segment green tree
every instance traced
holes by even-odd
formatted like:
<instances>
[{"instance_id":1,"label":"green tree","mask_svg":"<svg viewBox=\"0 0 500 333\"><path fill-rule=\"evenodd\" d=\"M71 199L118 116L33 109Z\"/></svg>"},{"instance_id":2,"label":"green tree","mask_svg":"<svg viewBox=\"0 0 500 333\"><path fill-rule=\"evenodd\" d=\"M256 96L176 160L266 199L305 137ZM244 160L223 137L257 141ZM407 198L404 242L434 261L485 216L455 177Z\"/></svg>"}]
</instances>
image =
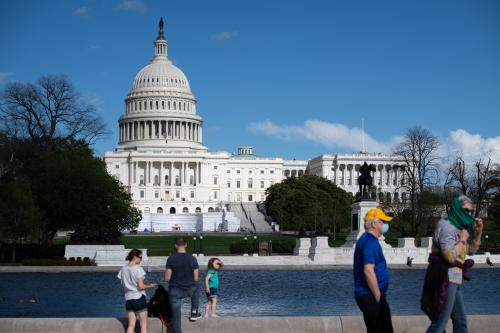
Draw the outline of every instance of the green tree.
<instances>
[{"instance_id":1,"label":"green tree","mask_svg":"<svg viewBox=\"0 0 500 333\"><path fill-rule=\"evenodd\" d=\"M0 185L0 234L2 237L1 241L12 245L12 251L11 260L13 264L16 260L16 249L18 244L22 241L32 240L37 238L42 227L42 215L37 205L31 190L30 183L26 180L20 180L13 178Z\"/></svg>"},{"instance_id":2,"label":"green tree","mask_svg":"<svg viewBox=\"0 0 500 333\"><path fill-rule=\"evenodd\" d=\"M286 178L283 182L274 185L266 190L267 196L265 203L266 210L271 217L280 224L283 230L293 230L306 229L318 231L324 231L328 229L339 230L341 227L349 224L351 204L353 199L351 194L344 191L328 180L321 177L306 175L308 176Z\"/></svg>"},{"instance_id":3,"label":"green tree","mask_svg":"<svg viewBox=\"0 0 500 333\"><path fill-rule=\"evenodd\" d=\"M69 144L61 145L56 149L45 150L27 167L27 171L33 183L33 188L39 203L44 209L47 222L47 234L50 240L59 229L75 229L75 239L82 242L101 242L108 243L117 241L122 230L136 228L141 218L140 214L134 206L130 195L117 179L108 174L104 161L94 156L91 150L86 143L80 141Z\"/></svg>"}]
</instances>

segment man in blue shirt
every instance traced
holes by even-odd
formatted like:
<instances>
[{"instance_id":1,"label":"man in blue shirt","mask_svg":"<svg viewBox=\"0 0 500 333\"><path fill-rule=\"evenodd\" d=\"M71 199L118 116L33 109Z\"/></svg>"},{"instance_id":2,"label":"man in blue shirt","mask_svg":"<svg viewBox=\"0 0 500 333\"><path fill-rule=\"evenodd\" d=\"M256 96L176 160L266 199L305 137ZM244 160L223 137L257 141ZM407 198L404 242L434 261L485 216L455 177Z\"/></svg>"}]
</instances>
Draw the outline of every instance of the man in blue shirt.
<instances>
[{"instance_id":1,"label":"man in blue shirt","mask_svg":"<svg viewBox=\"0 0 500 333\"><path fill-rule=\"evenodd\" d=\"M364 219L365 223L364 226L366 231L358 240L355 247L353 268L354 274L355 296L358 305L363 314L368 333L379 333L393 332L390 309L386 299L386 294L389 282L389 274L385 258L379 241L379 237L388 230L388 224L384 223L393 220L380 209L376 208L368 211Z\"/></svg>"},{"instance_id":2,"label":"man in blue shirt","mask_svg":"<svg viewBox=\"0 0 500 333\"><path fill-rule=\"evenodd\" d=\"M195 321L201 316L198 312L199 302L199 290L198 286L199 268L196 258L187 252L185 242L183 238L177 237L174 244L176 253L168 257L166 264L165 275L165 279L169 284L169 299L172 309L172 321L173 326L172 331L175 333L181 333L181 303L183 298L191 298L191 311L189 321Z\"/></svg>"}]
</instances>

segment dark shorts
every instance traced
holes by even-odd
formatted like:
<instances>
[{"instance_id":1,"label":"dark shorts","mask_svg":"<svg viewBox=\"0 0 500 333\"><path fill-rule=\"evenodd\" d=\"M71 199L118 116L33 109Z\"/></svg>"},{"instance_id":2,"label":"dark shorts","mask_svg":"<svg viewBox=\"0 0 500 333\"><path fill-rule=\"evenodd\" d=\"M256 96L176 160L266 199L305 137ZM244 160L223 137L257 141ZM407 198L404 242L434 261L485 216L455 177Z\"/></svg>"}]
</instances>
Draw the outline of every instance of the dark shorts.
<instances>
[{"instance_id":1,"label":"dark shorts","mask_svg":"<svg viewBox=\"0 0 500 333\"><path fill-rule=\"evenodd\" d=\"M147 310L147 306L146 297L143 295L141 298L137 299L127 300L125 304L125 305L127 312L133 312L137 313L142 312Z\"/></svg>"},{"instance_id":2,"label":"dark shorts","mask_svg":"<svg viewBox=\"0 0 500 333\"><path fill-rule=\"evenodd\" d=\"M218 288L210 288L210 293L206 293L207 298L217 298L218 292Z\"/></svg>"}]
</instances>

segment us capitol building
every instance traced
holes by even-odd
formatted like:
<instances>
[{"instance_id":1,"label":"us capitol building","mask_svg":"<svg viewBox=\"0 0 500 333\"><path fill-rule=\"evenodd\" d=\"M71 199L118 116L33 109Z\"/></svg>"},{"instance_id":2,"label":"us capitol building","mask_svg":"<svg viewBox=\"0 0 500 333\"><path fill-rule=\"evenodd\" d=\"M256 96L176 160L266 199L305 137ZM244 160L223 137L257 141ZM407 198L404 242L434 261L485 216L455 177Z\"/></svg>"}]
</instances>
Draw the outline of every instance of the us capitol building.
<instances>
[{"instance_id":1,"label":"us capitol building","mask_svg":"<svg viewBox=\"0 0 500 333\"><path fill-rule=\"evenodd\" d=\"M273 230L258 208L258 203L264 201L266 189L288 177L311 174L328 178L343 189L354 194L358 191L357 179L359 167L365 162L376 165L377 170L373 176L380 198L395 200L404 199L404 191L399 187L404 181L402 175L403 161L395 156L363 153L355 154L326 154L307 160L285 160L281 158L266 158L255 155L251 147L239 147L236 154L224 152L211 152L203 144L203 119L197 112L197 101L191 90L187 77L168 57L168 43L163 32L163 20L160 20L159 32L154 44L154 57L134 78L131 90L125 99L125 112L119 119L119 143L114 151L105 153L104 158L109 173L117 178L128 188L137 207L144 215L139 230L168 231L172 230L193 231L213 231L217 230L236 231L241 228L251 231L264 232Z\"/></svg>"}]
</instances>

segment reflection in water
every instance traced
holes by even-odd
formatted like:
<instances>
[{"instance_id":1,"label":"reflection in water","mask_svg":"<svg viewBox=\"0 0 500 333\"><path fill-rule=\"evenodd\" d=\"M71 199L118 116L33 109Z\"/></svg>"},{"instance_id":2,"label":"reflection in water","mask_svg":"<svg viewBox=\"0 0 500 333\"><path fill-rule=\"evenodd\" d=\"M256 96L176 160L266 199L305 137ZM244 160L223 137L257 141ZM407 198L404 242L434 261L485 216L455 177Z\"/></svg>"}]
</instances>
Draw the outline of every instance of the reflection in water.
<instances>
[{"instance_id":1,"label":"reflection in water","mask_svg":"<svg viewBox=\"0 0 500 333\"><path fill-rule=\"evenodd\" d=\"M347 315L361 315L354 301L352 274L350 270L302 270L298 271L221 271L218 311L221 316L317 316L342 314ZM90 272L87 273L0 273L0 317L126 317L122 291L115 272ZM500 293L500 269L485 269L473 269L472 281L464 286L467 313L472 314L500 314L500 303L494 297ZM411 314L423 314L419 309L420 292L425 271L420 269L404 270L405 269L391 270L391 279L388 297L393 315ZM147 274L146 282L163 283L163 272L153 272ZM183 307L186 314L189 310L189 302L186 298ZM203 292L200 305L203 310L206 300ZM153 291L148 290L148 296L152 296Z\"/></svg>"}]
</instances>

